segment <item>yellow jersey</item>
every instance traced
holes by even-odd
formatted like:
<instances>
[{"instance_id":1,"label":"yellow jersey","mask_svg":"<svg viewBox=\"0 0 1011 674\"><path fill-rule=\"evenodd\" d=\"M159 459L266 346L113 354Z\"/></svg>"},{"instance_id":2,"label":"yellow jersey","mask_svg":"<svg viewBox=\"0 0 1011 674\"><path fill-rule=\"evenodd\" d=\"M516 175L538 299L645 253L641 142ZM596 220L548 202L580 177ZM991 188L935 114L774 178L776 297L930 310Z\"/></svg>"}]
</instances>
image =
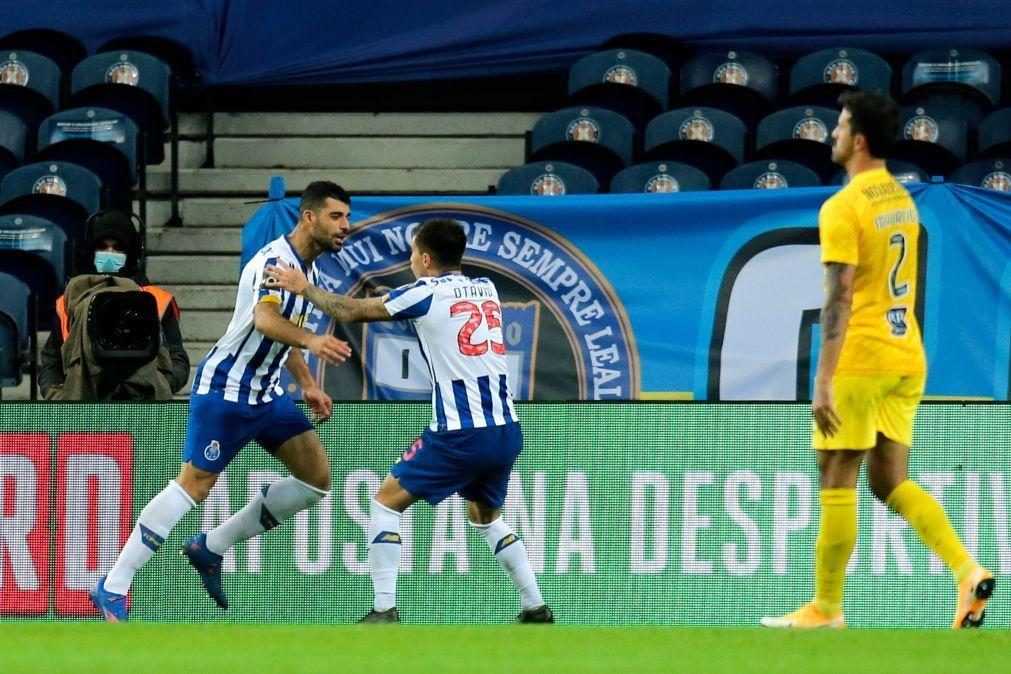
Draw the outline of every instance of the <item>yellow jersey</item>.
<instances>
[{"instance_id":1,"label":"yellow jersey","mask_svg":"<svg viewBox=\"0 0 1011 674\"><path fill-rule=\"evenodd\" d=\"M883 168L860 172L842 189L824 203L819 214L819 231L823 263L831 262L855 265L852 311L836 373L852 375L923 375L927 370L920 329L915 315L918 277L918 245L920 226L916 207L908 191Z\"/></svg>"}]
</instances>

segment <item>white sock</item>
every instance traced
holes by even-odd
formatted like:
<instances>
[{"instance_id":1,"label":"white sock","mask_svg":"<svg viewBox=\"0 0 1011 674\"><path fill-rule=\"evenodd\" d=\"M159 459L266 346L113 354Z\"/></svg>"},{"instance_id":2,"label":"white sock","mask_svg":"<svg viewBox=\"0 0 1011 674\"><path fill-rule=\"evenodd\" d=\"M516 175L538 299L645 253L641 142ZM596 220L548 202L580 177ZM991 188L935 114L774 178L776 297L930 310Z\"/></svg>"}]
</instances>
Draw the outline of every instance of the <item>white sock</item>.
<instances>
[{"instance_id":1,"label":"white sock","mask_svg":"<svg viewBox=\"0 0 1011 674\"><path fill-rule=\"evenodd\" d=\"M368 557L371 577L375 593L374 610L383 612L396 606L396 587L401 548L400 526L401 522L401 514L371 499Z\"/></svg>"},{"instance_id":2,"label":"white sock","mask_svg":"<svg viewBox=\"0 0 1011 674\"><path fill-rule=\"evenodd\" d=\"M107 577L104 586L107 591L117 594L127 594L135 574L154 554L160 547L169 533L184 515L196 505L185 490L173 479L166 487L147 504L141 512L128 540Z\"/></svg>"},{"instance_id":3,"label":"white sock","mask_svg":"<svg viewBox=\"0 0 1011 674\"><path fill-rule=\"evenodd\" d=\"M542 597L523 542L518 536L500 517L490 524L482 525L471 522L472 526L485 541L503 569L519 592L523 609L537 608L545 603Z\"/></svg>"},{"instance_id":4,"label":"white sock","mask_svg":"<svg viewBox=\"0 0 1011 674\"><path fill-rule=\"evenodd\" d=\"M292 476L288 476L269 485L265 485L257 495L243 508L217 527L208 532L206 542L208 549L217 554L221 555L237 542L243 541L273 528L296 513L313 505L326 496L327 492L316 488Z\"/></svg>"}]
</instances>

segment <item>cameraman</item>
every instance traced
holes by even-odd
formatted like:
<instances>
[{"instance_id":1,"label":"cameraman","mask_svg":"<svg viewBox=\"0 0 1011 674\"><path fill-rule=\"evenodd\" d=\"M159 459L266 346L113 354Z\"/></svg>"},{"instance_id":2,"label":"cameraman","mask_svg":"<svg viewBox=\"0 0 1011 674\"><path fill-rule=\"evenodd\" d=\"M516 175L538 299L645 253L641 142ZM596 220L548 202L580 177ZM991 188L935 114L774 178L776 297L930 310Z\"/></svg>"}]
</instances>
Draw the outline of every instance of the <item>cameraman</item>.
<instances>
[{"instance_id":1,"label":"cameraman","mask_svg":"<svg viewBox=\"0 0 1011 674\"><path fill-rule=\"evenodd\" d=\"M141 246L140 237L129 215L116 209L98 213L90 219L86 234L86 246L92 251L85 274L106 274L129 278L155 298L160 316L163 345L168 350L172 363L168 384L173 394L177 392L187 384L190 371L189 358L183 346L179 323L179 308L173 296L165 290L151 284L140 271ZM56 312L49 338L42 350L39 374L39 385L44 398L54 386L62 386L66 380L61 350L69 332L65 296L57 299Z\"/></svg>"}]
</instances>

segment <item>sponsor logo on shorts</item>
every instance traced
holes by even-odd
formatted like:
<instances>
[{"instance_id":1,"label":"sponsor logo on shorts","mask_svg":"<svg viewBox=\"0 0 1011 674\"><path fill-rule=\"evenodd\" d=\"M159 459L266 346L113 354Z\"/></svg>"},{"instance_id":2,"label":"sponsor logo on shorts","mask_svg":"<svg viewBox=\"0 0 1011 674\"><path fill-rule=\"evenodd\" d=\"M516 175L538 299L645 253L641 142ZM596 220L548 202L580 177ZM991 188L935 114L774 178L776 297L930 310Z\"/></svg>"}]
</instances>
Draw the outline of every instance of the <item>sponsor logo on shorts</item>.
<instances>
[{"instance_id":1,"label":"sponsor logo on shorts","mask_svg":"<svg viewBox=\"0 0 1011 674\"><path fill-rule=\"evenodd\" d=\"M221 454L219 441L213 439L204 449L204 456L209 461L214 461L218 459Z\"/></svg>"}]
</instances>

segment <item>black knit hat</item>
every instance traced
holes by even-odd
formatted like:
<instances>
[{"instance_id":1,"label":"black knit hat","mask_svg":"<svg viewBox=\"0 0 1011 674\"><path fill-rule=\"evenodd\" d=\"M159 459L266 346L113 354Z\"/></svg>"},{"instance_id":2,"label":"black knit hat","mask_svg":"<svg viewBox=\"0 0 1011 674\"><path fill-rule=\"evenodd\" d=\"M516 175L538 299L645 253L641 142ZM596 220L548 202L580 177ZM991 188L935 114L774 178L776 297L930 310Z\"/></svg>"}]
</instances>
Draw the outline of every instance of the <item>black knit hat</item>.
<instances>
[{"instance_id":1,"label":"black knit hat","mask_svg":"<svg viewBox=\"0 0 1011 674\"><path fill-rule=\"evenodd\" d=\"M103 240L109 238L118 240L126 247L127 261L124 270L133 270L137 268L141 252L141 243L139 235L130 215L120 210L111 209L97 213L89 219L86 233L86 237L89 248L94 249L96 245Z\"/></svg>"}]
</instances>

